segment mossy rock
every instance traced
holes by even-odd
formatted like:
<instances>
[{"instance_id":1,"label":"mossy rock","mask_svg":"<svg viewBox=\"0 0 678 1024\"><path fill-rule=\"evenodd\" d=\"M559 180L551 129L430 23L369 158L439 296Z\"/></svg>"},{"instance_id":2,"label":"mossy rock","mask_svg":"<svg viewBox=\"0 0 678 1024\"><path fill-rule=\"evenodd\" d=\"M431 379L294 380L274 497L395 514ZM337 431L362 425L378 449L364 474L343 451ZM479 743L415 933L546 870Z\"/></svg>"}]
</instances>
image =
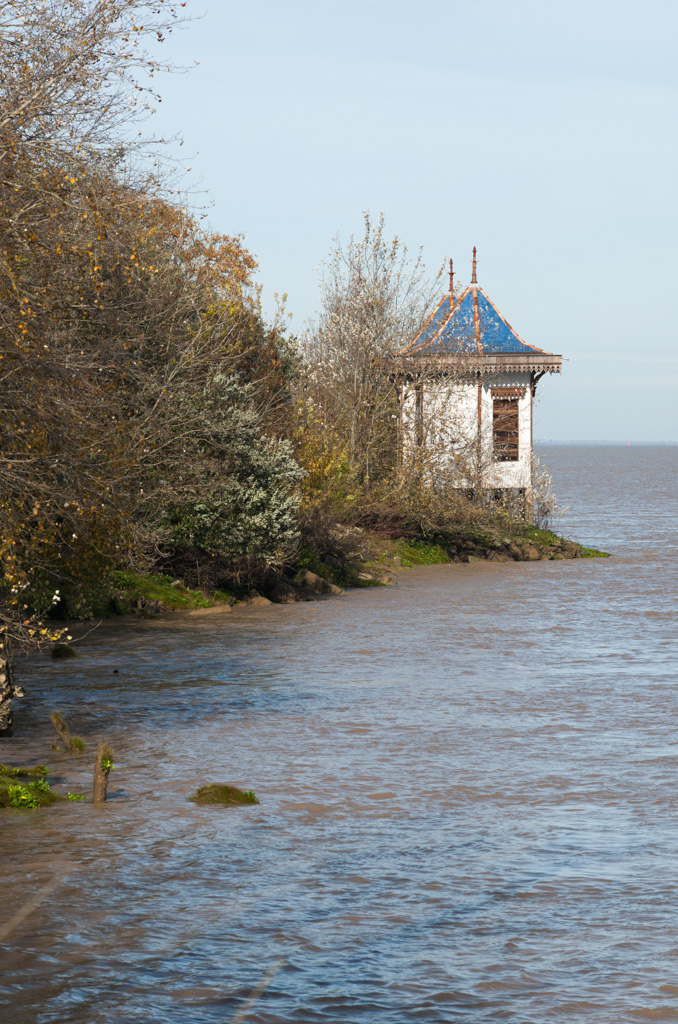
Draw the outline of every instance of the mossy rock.
<instances>
[{"instance_id":1,"label":"mossy rock","mask_svg":"<svg viewBox=\"0 0 678 1024\"><path fill-rule=\"evenodd\" d=\"M210 784L199 787L189 799L193 802L201 805L214 804L229 806L259 804L260 802L252 790L244 791L236 787L225 784Z\"/></svg>"},{"instance_id":2,"label":"mossy rock","mask_svg":"<svg viewBox=\"0 0 678 1024\"><path fill-rule=\"evenodd\" d=\"M203 609L215 606L233 603L233 595L224 590L214 590L207 593L187 588L180 580L175 579L170 575L138 575L131 572L119 570L113 572L112 610L117 614L127 615L134 610L142 617L155 617L155 614L147 615L143 611L156 612L162 610L186 610Z\"/></svg>"},{"instance_id":3,"label":"mossy rock","mask_svg":"<svg viewBox=\"0 0 678 1024\"><path fill-rule=\"evenodd\" d=\"M51 656L56 659L68 659L78 657L77 652L72 647L65 643L61 643L54 646L51 652Z\"/></svg>"}]
</instances>

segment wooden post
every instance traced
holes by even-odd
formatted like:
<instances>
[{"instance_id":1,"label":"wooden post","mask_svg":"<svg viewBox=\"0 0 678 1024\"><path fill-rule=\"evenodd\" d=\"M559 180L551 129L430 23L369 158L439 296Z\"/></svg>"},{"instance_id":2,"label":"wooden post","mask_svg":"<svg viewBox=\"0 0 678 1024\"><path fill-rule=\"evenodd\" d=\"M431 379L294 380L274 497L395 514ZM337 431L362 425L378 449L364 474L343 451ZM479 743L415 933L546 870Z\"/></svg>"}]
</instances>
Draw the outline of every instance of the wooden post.
<instances>
[{"instance_id":1,"label":"wooden post","mask_svg":"<svg viewBox=\"0 0 678 1024\"><path fill-rule=\"evenodd\" d=\"M105 802L108 780L110 772L113 767L113 751L107 743L102 741L98 744L97 749L94 769L93 790L93 803Z\"/></svg>"},{"instance_id":2,"label":"wooden post","mask_svg":"<svg viewBox=\"0 0 678 1024\"><path fill-rule=\"evenodd\" d=\"M57 733L67 752L72 749L72 741L69 729L59 712L56 711L51 714L51 721ZM58 750L58 745L54 748Z\"/></svg>"}]
</instances>

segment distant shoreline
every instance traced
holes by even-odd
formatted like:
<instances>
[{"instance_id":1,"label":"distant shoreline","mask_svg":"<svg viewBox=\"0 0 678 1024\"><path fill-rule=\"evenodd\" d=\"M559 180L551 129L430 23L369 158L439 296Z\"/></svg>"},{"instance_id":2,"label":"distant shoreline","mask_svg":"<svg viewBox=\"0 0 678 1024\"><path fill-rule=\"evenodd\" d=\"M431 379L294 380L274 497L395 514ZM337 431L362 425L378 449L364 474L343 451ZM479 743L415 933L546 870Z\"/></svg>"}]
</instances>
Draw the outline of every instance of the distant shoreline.
<instances>
[{"instance_id":1,"label":"distant shoreline","mask_svg":"<svg viewBox=\"0 0 678 1024\"><path fill-rule=\"evenodd\" d=\"M665 447L678 446L678 441L640 441L626 440L622 441L616 440L561 440L543 439L534 441L534 447L545 446L594 446L617 447Z\"/></svg>"}]
</instances>

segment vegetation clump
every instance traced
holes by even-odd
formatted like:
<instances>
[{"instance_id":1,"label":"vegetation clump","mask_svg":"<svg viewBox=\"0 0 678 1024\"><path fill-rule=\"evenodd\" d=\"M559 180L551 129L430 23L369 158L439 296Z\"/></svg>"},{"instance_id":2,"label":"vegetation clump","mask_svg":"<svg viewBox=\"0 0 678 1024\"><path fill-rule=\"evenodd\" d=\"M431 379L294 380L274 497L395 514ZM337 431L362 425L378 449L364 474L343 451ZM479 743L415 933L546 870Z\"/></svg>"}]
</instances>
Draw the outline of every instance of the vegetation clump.
<instances>
[{"instance_id":1,"label":"vegetation clump","mask_svg":"<svg viewBox=\"0 0 678 1024\"><path fill-rule=\"evenodd\" d=\"M199 787L189 799L193 802L200 805L217 804L228 806L260 804L260 802L253 791L240 789L231 785L214 783Z\"/></svg>"},{"instance_id":2,"label":"vegetation clump","mask_svg":"<svg viewBox=\"0 0 678 1024\"><path fill-rule=\"evenodd\" d=\"M11 768L5 765L0 765L0 807L6 808L11 807L15 808L32 809L53 804L62 798L52 791L46 778L47 770L43 765L32 768ZM36 775L41 776L37 778L29 778Z\"/></svg>"},{"instance_id":3,"label":"vegetation clump","mask_svg":"<svg viewBox=\"0 0 678 1024\"><path fill-rule=\"evenodd\" d=\"M19 776L35 776L43 778L50 772L44 764L30 767L12 767L0 763L0 776L14 777Z\"/></svg>"}]
</instances>

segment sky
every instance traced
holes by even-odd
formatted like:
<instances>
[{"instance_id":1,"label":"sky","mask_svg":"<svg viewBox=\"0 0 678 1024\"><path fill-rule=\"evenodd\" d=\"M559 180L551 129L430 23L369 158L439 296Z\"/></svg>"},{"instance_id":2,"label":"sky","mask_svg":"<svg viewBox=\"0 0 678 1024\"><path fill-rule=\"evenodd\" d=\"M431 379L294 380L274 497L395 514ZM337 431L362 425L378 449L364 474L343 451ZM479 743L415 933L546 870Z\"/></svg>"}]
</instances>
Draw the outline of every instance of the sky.
<instances>
[{"instance_id":1,"label":"sky","mask_svg":"<svg viewBox=\"0 0 678 1024\"><path fill-rule=\"evenodd\" d=\"M189 180L207 191L208 222L216 231L244 234L246 246L257 257L265 309L273 310L273 293L287 293L292 331L299 333L318 307L317 264L327 256L333 236L361 232L363 210L385 214L388 234L397 234L414 253L421 246L431 272L453 256L458 281L469 282L471 249L478 246L478 282L526 342L564 356L562 377L543 378L534 437L555 440L678 441L678 317L672 297L678 270L676 48L678 41L678 4L673 0L569 0L568 4L528 0L243 0L188 0L186 12L201 17L171 35L162 47L163 57L193 70L161 78L162 102L152 124L156 133L181 135Z\"/></svg>"}]
</instances>

